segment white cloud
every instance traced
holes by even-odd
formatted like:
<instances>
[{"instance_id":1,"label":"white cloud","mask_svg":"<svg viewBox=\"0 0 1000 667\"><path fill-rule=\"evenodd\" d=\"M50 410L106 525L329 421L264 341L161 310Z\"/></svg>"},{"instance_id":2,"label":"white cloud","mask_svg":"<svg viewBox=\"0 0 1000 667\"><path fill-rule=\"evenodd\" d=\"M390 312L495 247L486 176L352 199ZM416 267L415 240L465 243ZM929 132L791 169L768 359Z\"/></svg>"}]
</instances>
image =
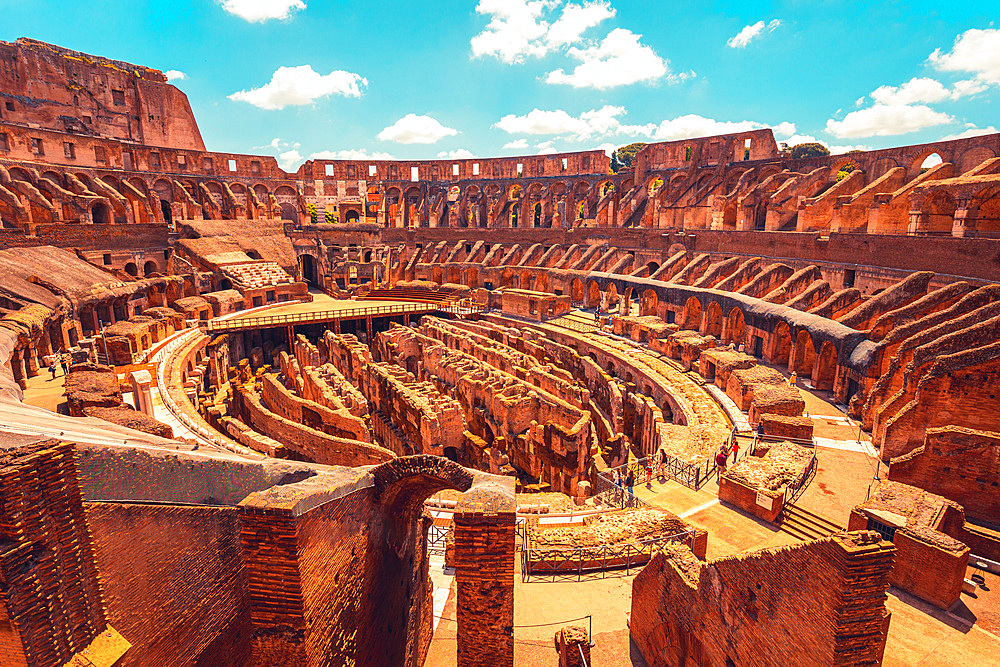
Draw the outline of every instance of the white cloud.
<instances>
[{"instance_id":1,"label":"white cloud","mask_svg":"<svg viewBox=\"0 0 1000 667\"><path fill-rule=\"evenodd\" d=\"M520 116L509 114L501 119L493 126L511 134L546 135L559 135L577 141L597 136L605 136L620 134L631 136L649 136L657 126L653 124L643 125L628 125L621 123L619 117L627 113L624 107L607 105L599 109L587 111L575 117L563 110L553 111L534 109L527 114Z\"/></svg>"},{"instance_id":2,"label":"white cloud","mask_svg":"<svg viewBox=\"0 0 1000 667\"><path fill-rule=\"evenodd\" d=\"M563 8L560 18L552 24L546 35L546 41L551 49L578 43L586 31L615 16L616 10L607 2L596 1L598 2L585 2L580 5L569 3Z\"/></svg>"},{"instance_id":3,"label":"white cloud","mask_svg":"<svg viewBox=\"0 0 1000 667\"><path fill-rule=\"evenodd\" d=\"M974 95L989 89L989 84L977 79L957 81L954 85L951 94L951 99L956 100L965 97Z\"/></svg>"},{"instance_id":4,"label":"white cloud","mask_svg":"<svg viewBox=\"0 0 1000 667\"><path fill-rule=\"evenodd\" d=\"M169 70L162 72L168 81L174 81L183 80L187 78L187 76L184 72L177 70Z\"/></svg>"},{"instance_id":5,"label":"white cloud","mask_svg":"<svg viewBox=\"0 0 1000 667\"><path fill-rule=\"evenodd\" d=\"M937 80L925 77L919 78L915 77L898 87L882 85L871 93L871 98L876 104L893 105L901 105L919 103L937 103L949 98L950 93L946 87Z\"/></svg>"},{"instance_id":6,"label":"white cloud","mask_svg":"<svg viewBox=\"0 0 1000 667\"><path fill-rule=\"evenodd\" d=\"M470 159L476 157L472 152L464 148L459 148L454 150L438 152L437 156L438 158L447 159Z\"/></svg>"},{"instance_id":7,"label":"white cloud","mask_svg":"<svg viewBox=\"0 0 1000 667\"><path fill-rule=\"evenodd\" d=\"M528 141L524 138L520 138L507 143L501 148L506 149L520 150L527 149L529 146Z\"/></svg>"},{"instance_id":8,"label":"white cloud","mask_svg":"<svg viewBox=\"0 0 1000 667\"><path fill-rule=\"evenodd\" d=\"M933 110L925 105L885 104L876 104L871 107L848 113L841 122L830 118L826 125L826 131L837 138L848 138L901 135L927 128L954 122L953 118L947 114Z\"/></svg>"},{"instance_id":9,"label":"white cloud","mask_svg":"<svg viewBox=\"0 0 1000 667\"><path fill-rule=\"evenodd\" d=\"M294 12L306 8L306 4L301 0L221 0L222 9L249 22L264 22L275 19L283 20L289 19Z\"/></svg>"},{"instance_id":10,"label":"white cloud","mask_svg":"<svg viewBox=\"0 0 1000 667\"><path fill-rule=\"evenodd\" d=\"M858 107L862 106L866 100L866 96L863 96L858 98L855 102L855 106Z\"/></svg>"},{"instance_id":11,"label":"white cloud","mask_svg":"<svg viewBox=\"0 0 1000 667\"><path fill-rule=\"evenodd\" d=\"M743 28L734 36L727 40L727 45L732 48L739 49L744 48L752 41L763 34L765 30L771 33L781 25L780 19L775 19L767 23L761 20L753 24L747 25Z\"/></svg>"},{"instance_id":12,"label":"white cloud","mask_svg":"<svg viewBox=\"0 0 1000 667\"><path fill-rule=\"evenodd\" d=\"M554 141L550 141L542 142L535 146L538 150L538 155L554 154L559 152L554 145Z\"/></svg>"},{"instance_id":13,"label":"white cloud","mask_svg":"<svg viewBox=\"0 0 1000 667\"><path fill-rule=\"evenodd\" d=\"M384 129L378 135L378 139L384 141L391 141L404 144L432 144L447 136L458 135L458 130L443 125L432 117L410 113Z\"/></svg>"},{"instance_id":14,"label":"white cloud","mask_svg":"<svg viewBox=\"0 0 1000 667\"><path fill-rule=\"evenodd\" d=\"M339 95L347 97L361 97L364 87L368 85L367 79L357 74L339 70L323 75L314 71L309 64L295 67L281 67L275 71L269 83L255 89L239 91L230 95L229 100L242 101L267 110L279 110L289 106L309 104L320 98L332 95Z\"/></svg>"},{"instance_id":15,"label":"white cloud","mask_svg":"<svg viewBox=\"0 0 1000 667\"><path fill-rule=\"evenodd\" d=\"M597 150L603 150L608 157L619 147L617 144L607 143L603 143L594 148Z\"/></svg>"},{"instance_id":16,"label":"white cloud","mask_svg":"<svg viewBox=\"0 0 1000 667\"><path fill-rule=\"evenodd\" d=\"M945 136L941 138L941 141L947 141L968 138L993 134L1000 132L995 126L989 126L984 128L971 127L959 133Z\"/></svg>"},{"instance_id":17,"label":"white cloud","mask_svg":"<svg viewBox=\"0 0 1000 667\"><path fill-rule=\"evenodd\" d=\"M939 48L929 55L929 61L938 69L944 71L973 73L976 80L986 84L1000 85L1000 29L989 28L989 29L971 29L957 36L950 52L944 53Z\"/></svg>"},{"instance_id":18,"label":"white cloud","mask_svg":"<svg viewBox=\"0 0 1000 667\"><path fill-rule=\"evenodd\" d=\"M327 150L313 153L309 156L310 159L331 160L390 160L395 158L391 154L384 152L369 152L363 149L347 149L335 151Z\"/></svg>"},{"instance_id":19,"label":"white cloud","mask_svg":"<svg viewBox=\"0 0 1000 667\"><path fill-rule=\"evenodd\" d=\"M766 128L765 124L753 121L720 121L708 118L695 114L689 114L661 122L653 134L653 138L659 141L669 141L741 132ZM782 123L778 125L786 132L794 132L795 126L790 123Z\"/></svg>"},{"instance_id":20,"label":"white cloud","mask_svg":"<svg viewBox=\"0 0 1000 667\"><path fill-rule=\"evenodd\" d=\"M595 88L600 90L642 82L651 82L666 76L670 70L668 61L659 57L652 48L640 43L641 36L625 29L619 28L610 32L599 45L586 48L570 48L567 55L582 62L570 74L561 69L549 72L544 79L547 83L568 85L578 88ZM672 77L673 81L682 80L690 75L685 74Z\"/></svg>"},{"instance_id":21,"label":"white cloud","mask_svg":"<svg viewBox=\"0 0 1000 667\"><path fill-rule=\"evenodd\" d=\"M527 57L542 57L559 48L578 43L587 30L614 16L616 11L605 0L586 0L581 4L568 3L563 5L561 0L481 0L476 7L476 12L490 17L490 21L484 30L471 39L473 57L493 56L508 64L523 63ZM550 23L554 13L561 7L558 19Z\"/></svg>"},{"instance_id":22,"label":"white cloud","mask_svg":"<svg viewBox=\"0 0 1000 667\"><path fill-rule=\"evenodd\" d=\"M287 172L294 172L302 162L303 158L299 151L295 149L290 150L279 153L278 158L279 166Z\"/></svg>"}]
</instances>

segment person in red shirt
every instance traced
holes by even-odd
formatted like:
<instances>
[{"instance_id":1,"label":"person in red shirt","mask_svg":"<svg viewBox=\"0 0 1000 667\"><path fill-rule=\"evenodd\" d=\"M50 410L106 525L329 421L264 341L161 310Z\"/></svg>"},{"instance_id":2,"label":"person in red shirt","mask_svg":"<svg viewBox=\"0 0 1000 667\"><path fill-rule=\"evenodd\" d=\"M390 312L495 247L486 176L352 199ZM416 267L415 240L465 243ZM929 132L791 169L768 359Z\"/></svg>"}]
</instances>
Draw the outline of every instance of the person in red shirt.
<instances>
[{"instance_id":1,"label":"person in red shirt","mask_svg":"<svg viewBox=\"0 0 1000 667\"><path fill-rule=\"evenodd\" d=\"M737 461L738 459L739 443L734 440L732 447L732 452L734 459L734 465Z\"/></svg>"}]
</instances>

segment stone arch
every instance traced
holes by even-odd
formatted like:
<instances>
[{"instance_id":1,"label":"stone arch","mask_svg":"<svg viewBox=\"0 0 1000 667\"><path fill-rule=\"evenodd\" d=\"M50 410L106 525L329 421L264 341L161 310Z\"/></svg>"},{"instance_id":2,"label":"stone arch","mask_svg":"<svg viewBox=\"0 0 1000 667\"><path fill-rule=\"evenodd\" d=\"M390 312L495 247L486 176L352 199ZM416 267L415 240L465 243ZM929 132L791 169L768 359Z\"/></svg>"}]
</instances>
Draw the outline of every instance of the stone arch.
<instances>
[{"instance_id":1,"label":"stone arch","mask_svg":"<svg viewBox=\"0 0 1000 667\"><path fill-rule=\"evenodd\" d=\"M604 310L608 311L612 311L619 302L620 301L616 284L612 282L610 283L605 291L604 298Z\"/></svg>"},{"instance_id":2,"label":"stone arch","mask_svg":"<svg viewBox=\"0 0 1000 667\"><path fill-rule=\"evenodd\" d=\"M143 270L143 274L145 277L149 277L153 274L158 272L159 269L155 261L149 260L144 263Z\"/></svg>"},{"instance_id":3,"label":"stone arch","mask_svg":"<svg viewBox=\"0 0 1000 667\"><path fill-rule=\"evenodd\" d=\"M570 288L571 301L572 305L577 306L583 305L584 302L585 290L584 282L579 278L574 278L571 283Z\"/></svg>"},{"instance_id":4,"label":"stone arch","mask_svg":"<svg viewBox=\"0 0 1000 667\"><path fill-rule=\"evenodd\" d=\"M925 218L923 231L930 233L951 233L954 225L954 216L957 206L955 198L948 192L944 190L938 190L930 197L925 206L924 214Z\"/></svg>"},{"instance_id":5,"label":"stone arch","mask_svg":"<svg viewBox=\"0 0 1000 667\"><path fill-rule=\"evenodd\" d=\"M726 343L732 343L737 347L742 344L745 344L746 336L746 326L744 312L738 307L734 307L729 313L727 317L726 338Z\"/></svg>"},{"instance_id":6,"label":"stone arch","mask_svg":"<svg viewBox=\"0 0 1000 667\"><path fill-rule=\"evenodd\" d=\"M519 281L519 288L527 290L532 290L534 281L532 273L529 271L524 271L520 274Z\"/></svg>"},{"instance_id":7,"label":"stone arch","mask_svg":"<svg viewBox=\"0 0 1000 667\"><path fill-rule=\"evenodd\" d=\"M796 372L800 377L811 376L816 355L815 345L807 329L802 329L798 331L795 340L795 344L792 351L792 358L788 370Z\"/></svg>"},{"instance_id":8,"label":"stone arch","mask_svg":"<svg viewBox=\"0 0 1000 667\"><path fill-rule=\"evenodd\" d=\"M293 222L299 222L298 212L295 206L288 202L280 203L281 215L281 219Z\"/></svg>"},{"instance_id":9,"label":"stone arch","mask_svg":"<svg viewBox=\"0 0 1000 667\"><path fill-rule=\"evenodd\" d=\"M587 287L586 304L587 307L600 307L601 303L601 292L599 284L595 281L590 281Z\"/></svg>"},{"instance_id":10,"label":"stone arch","mask_svg":"<svg viewBox=\"0 0 1000 667\"><path fill-rule=\"evenodd\" d=\"M138 268L135 262L129 262L125 264L124 269L125 273L133 277L138 277Z\"/></svg>"},{"instance_id":11,"label":"stone arch","mask_svg":"<svg viewBox=\"0 0 1000 667\"><path fill-rule=\"evenodd\" d=\"M660 264L654 261L651 261L646 264L647 274L650 278L660 269Z\"/></svg>"},{"instance_id":12,"label":"stone arch","mask_svg":"<svg viewBox=\"0 0 1000 667\"><path fill-rule=\"evenodd\" d=\"M702 307L701 302L693 296L688 298L685 304L683 313L684 315L682 328L689 330L698 330L700 324L702 312Z\"/></svg>"},{"instance_id":13,"label":"stone arch","mask_svg":"<svg viewBox=\"0 0 1000 667\"><path fill-rule=\"evenodd\" d=\"M969 221L974 225L975 234L995 236L1000 232L1000 188L995 187L981 190L974 196L970 208L970 212L974 219Z\"/></svg>"},{"instance_id":14,"label":"stone arch","mask_svg":"<svg viewBox=\"0 0 1000 667\"><path fill-rule=\"evenodd\" d=\"M957 174L960 175L978 166L984 162L996 156L996 152L990 147L980 145L972 147L963 151L957 159L953 160L956 164Z\"/></svg>"},{"instance_id":15,"label":"stone arch","mask_svg":"<svg viewBox=\"0 0 1000 667\"><path fill-rule=\"evenodd\" d=\"M659 302L658 296L655 290L651 289L648 289L643 292L641 314L644 315L657 315Z\"/></svg>"},{"instance_id":16,"label":"stone arch","mask_svg":"<svg viewBox=\"0 0 1000 667\"><path fill-rule=\"evenodd\" d=\"M300 274L303 281L310 285L317 285L319 281L318 263L313 255L309 253L304 253L298 256L300 267Z\"/></svg>"},{"instance_id":17,"label":"stone arch","mask_svg":"<svg viewBox=\"0 0 1000 667\"><path fill-rule=\"evenodd\" d=\"M253 186L252 189L254 193L261 202L266 204L270 196L270 192L266 186L258 183Z\"/></svg>"},{"instance_id":18,"label":"stone arch","mask_svg":"<svg viewBox=\"0 0 1000 667\"><path fill-rule=\"evenodd\" d=\"M444 273L443 268L439 265L434 265L431 270L431 280L439 285L444 284Z\"/></svg>"},{"instance_id":19,"label":"stone arch","mask_svg":"<svg viewBox=\"0 0 1000 667\"><path fill-rule=\"evenodd\" d=\"M735 230L737 226L737 206L735 202L731 202L726 205L723 211L722 222L722 229Z\"/></svg>"},{"instance_id":20,"label":"stone arch","mask_svg":"<svg viewBox=\"0 0 1000 667\"><path fill-rule=\"evenodd\" d=\"M112 224L113 220L113 213L111 207L104 201L95 201L91 207L91 216L93 224Z\"/></svg>"},{"instance_id":21,"label":"stone arch","mask_svg":"<svg viewBox=\"0 0 1000 667\"><path fill-rule=\"evenodd\" d=\"M771 343L768 360L771 364L780 365L788 365L792 342L789 325L785 321L781 320L776 323L771 336Z\"/></svg>"},{"instance_id":22,"label":"stone arch","mask_svg":"<svg viewBox=\"0 0 1000 667\"><path fill-rule=\"evenodd\" d=\"M461 269L456 266L451 266L447 268L447 283L457 284L461 283Z\"/></svg>"},{"instance_id":23,"label":"stone arch","mask_svg":"<svg viewBox=\"0 0 1000 667\"><path fill-rule=\"evenodd\" d=\"M463 271L463 283L471 288L475 289L479 287L479 268L474 266L468 268Z\"/></svg>"},{"instance_id":24,"label":"stone arch","mask_svg":"<svg viewBox=\"0 0 1000 667\"><path fill-rule=\"evenodd\" d=\"M722 308L717 301L710 301L705 311L704 324L704 334L714 336L721 341L722 337L724 320Z\"/></svg>"},{"instance_id":25,"label":"stone arch","mask_svg":"<svg viewBox=\"0 0 1000 667\"><path fill-rule=\"evenodd\" d=\"M549 292L549 283L548 274L545 272L538 272L535 277L534 284L534 290L540 292Z\"/></svg>"},{"instance_id":26,"label":"stone arch","mask_svg":"<svg viewBox=\"0 0 1000 667\"><path fill-rule=\"evenodd\" d=\"M829 341L824 341L821 346L820 352L815 361L812 377L815 389L820 390L832 390L837 368L837 350L833 343Z\"/></svg>"}]
</instances>

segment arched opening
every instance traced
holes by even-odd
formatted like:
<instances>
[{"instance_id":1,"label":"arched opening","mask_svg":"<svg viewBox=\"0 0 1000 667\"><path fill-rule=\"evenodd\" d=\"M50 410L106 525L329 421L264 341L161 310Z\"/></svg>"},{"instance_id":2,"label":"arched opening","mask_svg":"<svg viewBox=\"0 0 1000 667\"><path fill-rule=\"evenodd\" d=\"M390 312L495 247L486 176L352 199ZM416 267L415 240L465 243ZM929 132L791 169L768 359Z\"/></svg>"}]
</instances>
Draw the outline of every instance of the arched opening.
<instances>
[{"instance_id":1,"label":"arched opening","mask_svg":"<svg viewBox=\"0 0 1000 667\"><path fill-rule=\"evenodd\" d=\"M605 310L610 311L614 309L619 303L619 298L617 288L615 284L611 282L605 293Z\"/></svg>"},{"instance_id":2,"label":"arched opening","mask_svg":"<svg viewBox=\"0 0 1000 667\"><path fill-rule=\"evenodd\" d=\"M737 225L737 207L735 203L733 203L726 206L723 213L722 224L723 229L735 230Z\"/></svg>"},{"instance_id":3,"label":"arched opening","mask_svg":"<svg viewBox=\"0 0 1000 667\"><path fill-rule=\"evenodd\" d=\"M129 275L134 277L138 277L138 268L135 262L127 262L124 267L124 271Z\"/></svg>"},{"instance_id":4,"label":"arched opening","mask_svg":"<svg viewBox=\"0 0 1000 667\"><path fill-rule=\"evenodd\" d=\"M825 341L821 346L820 353L817 358L813 375L813 380L815 388L819 390L832 390L837 366L837 352L835 347L830 341Z\"/></svg>"},{"instance_id":5,"label":"arched opening","mask_svg":"<svg viewBox=\"0 0 1000 667\"><path fill-rule=\"evenodd\" d=\"M544 272L540 272L535 276L534 287L535 291L544 292L549 292L548 274Z\"/></svg>"},{"instance_id":6,"label":"arched opening","mask_svg":"<svg viewBox=\"0 0 1000 667\"><path fill-rule=\"evenodd\" d=\"M102 202L96 202L92 209L92 218L94 224L111 224L112 220L110 207L106 204Z\"/></svg>"},{"instance_id":7,"label":"arched opening","mask_svg":"<svg viewBox=\"0 0 1000 667\"><path fill-rule=\"evenodd\" d=\"M811 337L807 330L803 329L798 332L796 337L793 357L789 369L801 376L811 376L816 354L815 347Z\"/></svg>"},{"instance_id":8,"label":"arched opening","mask_svg":"<svg viewBox=\"0 0 1000 667\"><path fill-rule=\"evenodd\" d=\"M586 306L589 308L595 308L601 306L601 291L597 282L591 281L588 285L587 291Z\"/></svg>"},{"instance_id":9,"label":"arched opening","mask_svg":"<svg viewBox=\"0 0 1000 667\"><path fill-rule=\"evenodd\" d=\"M651 289L647 289L643 294L642 303L642 315L657 315L658 307L658 296L655 291Z\"/></svg>"},{"instance_id":10,"label":"arched opening","mask_svg":"<svg viewBox=\"0 0 1000 667\"><path fill-rule=\"evenodd\" d=\"M685 303L684 312L684 318L682 328L689 330L698 330L701 321L702 309L700 301L695 297L689 297Z\"/></svg>"},{"instance_id":11,"label":"arched opening","mask_svg":"<svg viewBox=\"0 0 1000 667\"><path fill-rule=\"evenodd\" d=\"M571 283L571 303L575 306L583 305L585 288L582 280L576 277Z\"/></svg>"},{"instance_id":12,"label":"arched opening","mask_svg":"<svg viewBox=\"0 0 1000 667\"><path fill-rule=\"evenodd\" d=\"M157 272L158 272L158 268L155 262L150 260L145 262L143 269L144 276L148 277Z\"/></svg>"},{"instance_id":13,"label":"arched opening","mask_svg":"<svg viewBox=\"0 0 1000 667\"><path fill-rule=\"evenodd\" d=\"M452 266L447 268L447 282L453 284L457 284L461 283L461 271L459 267L455 266Z\"/></svg>"},{"instance_id":14,"label":"arched opening","mask_svg":"<svg viewBox=\"0 0 1000 667\"><path fill-rule=\"evenodd\" d=\"M920 164L919 169L919 173L923 173L932 168L942 163L943 161L942 157L936 152L926 157Z\"/></svg>"},{"instance_id":15,"label":"arched opening","mask_svg":"<svg viewBox=\"0 0 1000 667\"><path fill-rule=\"evenodd\" d=\"M741 309L737 308L733 308L730 312L728 318L728 334L726 342L730 342L737 346L745 344L746 333L745 318Z\"/></svg>"},{"instance_id":16,"label":"arched opening","mask_svg":"<svg viewBox=\"0 0 1000 667\"><path fill-rule=\"evenodd\" d=\"M371 250L366 250L363 254L363 261L364 263L368 263L372 262L373 255L373 251Z\"/></svg>"},{"instance_id":17,"label":"arched opening","mask_svg":"<svg viewBox=\"0 0 1000 667\"><path fill-rule=\"evenodd\" d=\"M316 261L312 255L308 254L304 254L299 256L302 277L305 282L311 286L314 286L318 284L318 279Z\"/></svg>"},{"instance_id":18,"label":"arched opening","mask_svg":"<svg viewBox=\"0 0 1000 667\"><path fill-rule=\"evenodd\" d=\"M533 289L533 277L530 272L524 271L520 276L520 288L522 289L529 290Z\"/></svg>"},{"instance_id":19,"label":"arched opening","mask_svg":"<svg viewBox=\"0 0 1000 667\"><path fill-rule=\"evenodd\" d=\"M360 215L358 211L351 210L347 212L346 219L347 223L358 223L360 219Z\"/></svg>"},{"instance_id":20,"label":"arched opening","mask_svg":"<svg viewBox=\"0 0 1000 667\"><path fill-rule=\"evenodd\" d=\"M173 224L173 218L171 206L169 202L163 199L159 199L162 216L166 224L171 225Z\"/></svg>"},{"instance_id":21,"label":"arched opening","mask_svg":"<svg viewBox=\"0 0 1000 667\"><path fill-rule=\"evenodd\" d=\"M704 334L713 336L721 340L722 336L723 322L723 312L721 307L716 301L711 301L706 310Z\"/></svg>"},{"instance_id":22,"label":"arched opening","mask_svg":"<svg viewBox=\"0 0 1000 667\"><path fill-rule=\"evenodd\" d=\"M292 204L286 202L280 204L281 214L281 219L297 223L299 221L296 209Z\"/></svg>"},{"instance_id":23,"label":"arched opening","mask_svg":"<svg viewBox=\"0 0 1000 667\"><path fill-rule=\"evenodd\" d=\"M232 289L232 281L228 278L222 278L219 283L219 290L228 290Z\"/></svg>"},{"instance_id":24,"label":"arched opening","mask_svg":"<svg viewBox=\"0 0 1000 667\"><path fill-rule=\"evenodd\" d=\"M792 342L789 325L783 321L779 321L776 325L772 334L771 348L768 360L771 364L780 365L788 365Z\"/></svg>"},{"instance_id":25,"label":"arched opening","mask_svg":"<svg viewBox=\"0 0 1000 667\"><path fill-rule=\"evenodd\" d=\"M986 235L994 237L1000 235L1000 188L994 188L979 192L974 199L970 211L972 219L968 221L974 230L976 235Z\"/></svg>"},{"instance_id":26,"label":"arched opening","mask_svg":"<svg viewBox=\"0 0 1000 667\"><path fill-rule=\"evenodd\" d=\"M659 270L660 266L657 262L651 261L646 264L647 273L648 277L651 277Z\"/></svg>"},{"instance_id":27,"label":"arched opening","mask_svg":"<svg viewBox=\"0 0 1000 667\"><path fill-rule=\"evenodd\" d=\"M760 231L764 231L766 228L767 206L766 202L762 202L755 208L754 219L754 230Z\"/></svg>"},{"instance_id":28,"label":"arched opening","mask_svg":"<svg viewBox=\"0 0 1000 667\"><path fill-rule=\"evenodd\" d=\"M935 193L927 205L925 223L925 231L931 233L950 234L954 224L954 215L957 205L955 200L950 193L942 190Z\"/></svg>"},{"instance_id":29,"label":"arched opening","mask_svg":"<svg viewBox=\"0 0 1000 667\"><path fill-rule=\"evenodd\" d=\"M540 202L539 202L534 205L533 216L533 226L537 228L541 227L542 211L542 206Z\"/></svg>"}]
</instances>

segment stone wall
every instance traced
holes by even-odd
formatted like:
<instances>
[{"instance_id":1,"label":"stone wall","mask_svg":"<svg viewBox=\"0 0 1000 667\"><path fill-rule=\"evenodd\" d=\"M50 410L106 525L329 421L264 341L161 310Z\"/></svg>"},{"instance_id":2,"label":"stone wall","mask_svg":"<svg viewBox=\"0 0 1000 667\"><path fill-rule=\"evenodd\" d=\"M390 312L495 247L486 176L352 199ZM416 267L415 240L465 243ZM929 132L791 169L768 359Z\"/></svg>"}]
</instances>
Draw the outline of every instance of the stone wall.
<instances>
[{"instance_id":1,"label":"stone wall","mask_svg":"<svg viewBox=\"0 0 1000 667\"><path fill-rule=\"evenodd\" d=\"M894 551L891 544L879 541L877 534L864 532L839 535L813 542L732 556L700 564L681 548L665 551L654 558L633 581L630 635L649 665L694 664L717 667L748 664L772 664L800 664L806 654L818 665L880 665L890 617L885 602Z\"/></svg>"},{"instance_id":2,"label":"stone wall","mask_svg":"<svg viewBox=\"0 0 1000 667\"><path fill-rule=\"evenodd\" d=\"M111 623L133 644L120 667L160 664L209 664L221 667L242 667L249 657L250 621L240 541L239 510L227 507L205 507L87 502L84 507L95 545L97 565Z\"/></svg>"}]
</instances>

